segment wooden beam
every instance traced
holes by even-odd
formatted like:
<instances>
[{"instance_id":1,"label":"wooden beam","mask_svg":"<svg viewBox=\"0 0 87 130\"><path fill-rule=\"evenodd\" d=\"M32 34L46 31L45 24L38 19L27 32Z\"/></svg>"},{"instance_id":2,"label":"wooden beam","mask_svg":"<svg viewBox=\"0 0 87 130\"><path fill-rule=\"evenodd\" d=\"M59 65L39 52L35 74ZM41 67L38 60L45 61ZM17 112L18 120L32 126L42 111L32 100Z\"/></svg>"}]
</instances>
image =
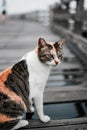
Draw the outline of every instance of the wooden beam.
<instances>
[{"instance_id":1,"label":"wooden beam","mask_svg":"<svg viewBox=\"0 0 87 130\"><path fill-rule=\"evenodd\" d=\"M83 33L82 32L82 29L83 23L81 19L83 19L83 13L84 7L83 9L84 4L84 0L77 0L76 3L77 1L77 6L76 10L75 21L74 31L79 34Z\"/></svg>"},{"instance_id":2,"label":"wooden beam","mask_svg":"<svg viewBox=\"0 0 87 130\"><path fill-rule=\"evenodd\" d=\"M47 130L51 129L51 130L55 129L56 130L70 130L68 129L72 130L76 130L77 127L78 129L79 130L81 129L78 128L82 128L81 130L82 130L83 130L83 128L86 128L84 130L85 130L86 130L87 126L87 117L83 117L85 118L74 118L70 119L56 120L51 120L50 122L46 123L42 123L38 120L29 120L29 126L27 126L24 128L20 130L25 130L29 129L32 130L30 129L34 130L39 129L37 130L41 129L39 130L45 130L43 129Z\"/></svg>"},{"instance_id":3,"label":"wooden beam","mask_svg":"<svg viewBox=\"0 0 87 130\"><path fill-rule=\"evenodd\" d=\"M87 88L85 87L80 87L70 86L72 87L68 86L70 87L50 87L45 89L44 98L44 102L45 104L50 103L60 103L73 102L82 101L86 101L87 99Z\"/></svg>"}]
</instances>

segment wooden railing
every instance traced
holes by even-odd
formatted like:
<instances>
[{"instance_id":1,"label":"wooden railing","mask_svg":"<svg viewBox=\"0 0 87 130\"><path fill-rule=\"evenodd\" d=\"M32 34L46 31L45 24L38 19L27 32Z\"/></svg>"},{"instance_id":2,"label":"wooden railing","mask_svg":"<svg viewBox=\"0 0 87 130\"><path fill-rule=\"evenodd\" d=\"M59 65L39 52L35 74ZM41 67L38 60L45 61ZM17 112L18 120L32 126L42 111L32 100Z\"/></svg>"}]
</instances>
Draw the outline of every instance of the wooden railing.
<instances>
[{"instance_id":1,"label":"wooden railing","mask_svg":"<svg viewBox=\"0 0 87 130\"><path fill-rule=\"evenodd\" d=\"M55 23L57 22L51 21L50 28L51 26L51 29L59 35L63 37L66 37L67 41L67 44L70 49L76 54L83 63L84 64L87 66L87 39L82 37L82 36L72 32L72 31L61 26L57 24Z\"/></svg>"}]
</instances>

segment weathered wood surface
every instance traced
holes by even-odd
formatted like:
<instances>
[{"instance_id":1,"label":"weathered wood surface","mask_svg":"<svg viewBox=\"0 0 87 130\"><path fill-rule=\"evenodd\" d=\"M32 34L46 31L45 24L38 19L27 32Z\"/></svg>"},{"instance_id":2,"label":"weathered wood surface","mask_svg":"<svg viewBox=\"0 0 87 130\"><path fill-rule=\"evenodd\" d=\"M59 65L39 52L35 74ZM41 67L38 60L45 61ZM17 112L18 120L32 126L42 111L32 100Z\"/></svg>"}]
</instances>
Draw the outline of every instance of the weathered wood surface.
<instances>
[{"instance_id":1,"label":"weathered wood surface","mask_svg":"<svg viewBox=\"0 0 87 130\"><path fill-rule=\"evenodd\" d=\"M37 39L40 37L44 37L47 40L54 41L59 39L59 37L51 32L48 28L46 28L38 23L26 21L22 21L18 20L12 21L8 20L6 24L0 24L0 71L4 70L6 68L15 63L27 52L31 50L35 47L37 43ZM65 82L64 76L64 73L68 75L73 75L74 72L72 70L71 74L70 71L66 73L65 71L63 74L63 70L68 69L74 69L78 68L79 69L83 68L80 62L79 61L71 51L65 46L64 47L64 57L68 59L70 59L70 61L62 61L62 62L59 66L54 68L48 80L45 91L44 96L44 103L60 103L82 101L86 101L87 99L87 90L86 83L82 83L77 85L72 85L61 87L59 85L59 81ZM86 130L87 126L87 117L82 118L65 119L61 120L52 120L51 122L47 123L42 123L38 120L30 120L29 123L31 123L27 127L20 129L23 130L29 129L33 130L37 130L35 129L42 130L66 130ZM86 75L85 72L78 72L78 75L82 74L81 73ZM75 58L75 61L72 60ZM61 73L61 77L60 75Z\"/></svg>"},{"instance_id":2,"label":"weathered wood surface","mask_svg":"<svg viewBox=\"0 0 87 130\"><path fill-rule=\"evenodd\" d=\"M51 87L45 89L44 103L58 103L71 102L82 101L86 101L87 99L87 88L83 87L83 88L79 86L78 87L76 86L70 86L68 87L55 87L51 88L53 87L49 88Z\"/></svg>"},{"instance_id":3,"label":"weathered wood surface","mask_svg":"<svg viewBox=\"0 0 87 130\"><path fill-rule=\"evenodd\" d=\"M20 129L21 130L27 130L25 129L33 130L37 130L35 129L40 130L51 130L49 129L54 130L52 129L57 130L87 130L87 117L83 117L85 118L80 118L70 119L56 120L51 120L50 122L46 123L42 123L39 121L33 120L29 120L30 125L24 128Z\"/></svg>"}]
</instances>

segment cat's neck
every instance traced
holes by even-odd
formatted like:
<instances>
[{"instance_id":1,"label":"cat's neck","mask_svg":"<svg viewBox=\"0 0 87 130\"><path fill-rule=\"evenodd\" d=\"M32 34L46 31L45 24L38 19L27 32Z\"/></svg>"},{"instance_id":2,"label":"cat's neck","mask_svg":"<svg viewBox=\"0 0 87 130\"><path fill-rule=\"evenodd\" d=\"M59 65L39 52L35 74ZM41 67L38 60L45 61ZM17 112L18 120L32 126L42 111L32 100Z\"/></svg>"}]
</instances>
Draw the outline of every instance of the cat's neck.
<instances>
[{"instance_id":1,"label":"cat's neck","mask_svg":"<svg viewBox=\"0 0 87 130\"><path fill-rule=\"evenodd\" d=\"M25 58L27 63L29 74L29 80L31 88L36 85L37 86L40 88L43 88L43 90L45 86L49 76L51 68L51 66L46 65L39 60L37 51L36 50L38 49L33 50L33 51L28 53L26 58ZM32 80L32 84L31 82Z\"/></svg>"},{"instance_id":2,"label":"cat's neck","mask_svg":"<svg viewBox=\"0 0 87 130\"><path fill-rule=\"evenodd\" d=\"M28 53L26 58L28 65L34 67L34 69L41 69L43 71L49 71L50 73L51 66L45 64L40 61L38 55L38 49L36 47L36 49Z\"/></svg>"}]
</instances>

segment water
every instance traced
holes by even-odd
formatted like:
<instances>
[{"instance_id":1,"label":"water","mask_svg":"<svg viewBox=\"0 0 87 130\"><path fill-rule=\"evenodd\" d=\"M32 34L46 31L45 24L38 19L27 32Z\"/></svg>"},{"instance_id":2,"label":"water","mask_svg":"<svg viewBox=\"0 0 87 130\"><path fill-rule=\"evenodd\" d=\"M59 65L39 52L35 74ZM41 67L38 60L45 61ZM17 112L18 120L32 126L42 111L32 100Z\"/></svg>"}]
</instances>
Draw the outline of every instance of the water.
<instances>
[{"instance_id":1,"label":"water","mask_svg":"<svg viewBox=\"0 0 87 130\"><path fill-rule=\"evenodd\" d=\"M49 115L50 116L52 120L63 119L75 118L82 117L86 117L87 115L87 102L76 102L74 103L65 103L51 104L44 105L44 110L45 114ZM39 119L39 118L36 113L36 111L34 115L33 114L33 119Z\"/></svg>"}]
</instances>

